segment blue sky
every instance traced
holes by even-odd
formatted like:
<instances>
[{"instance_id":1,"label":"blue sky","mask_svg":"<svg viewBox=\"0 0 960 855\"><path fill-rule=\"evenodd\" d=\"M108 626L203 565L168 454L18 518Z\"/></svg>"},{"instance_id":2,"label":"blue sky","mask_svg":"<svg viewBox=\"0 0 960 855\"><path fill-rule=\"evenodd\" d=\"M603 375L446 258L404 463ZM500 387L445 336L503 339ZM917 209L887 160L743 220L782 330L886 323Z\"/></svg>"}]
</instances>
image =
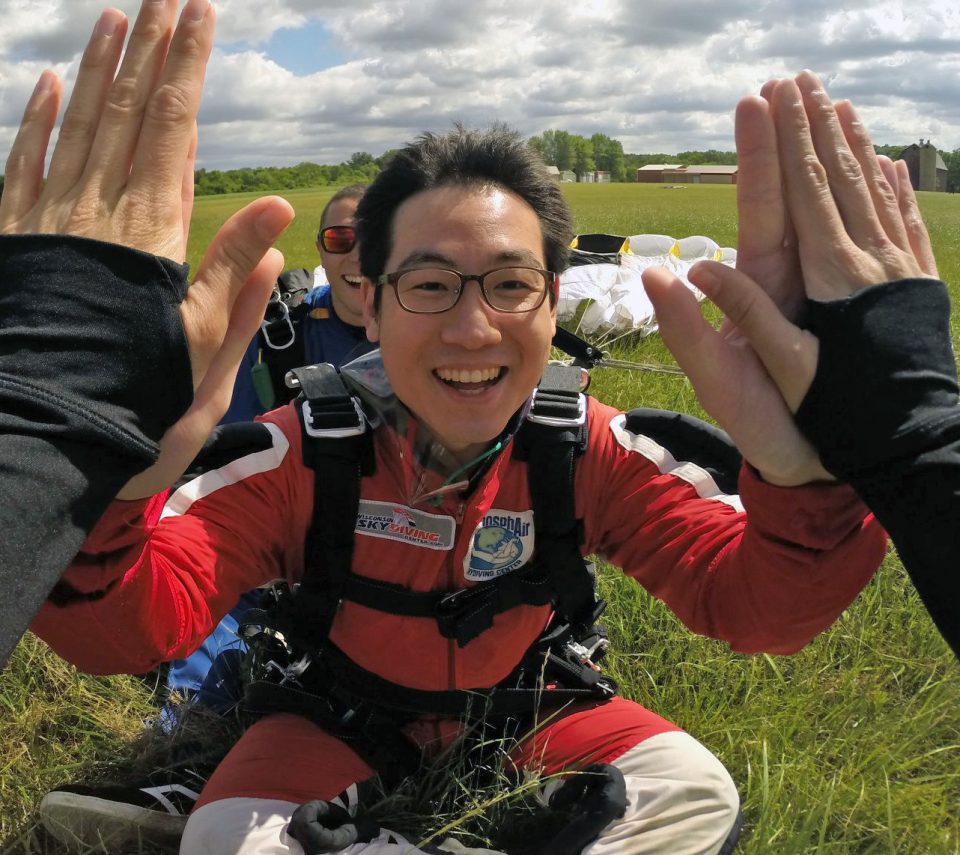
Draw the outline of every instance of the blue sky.
<instances>
[{"instance_id":1,"label":"blue sky","mask_svg":"<svg viewBox=\"0 0 960 855\"><path fill-rule=\"evenodd\" d=\"M733 108L739 96L756 91L766 79L812 68L826 80L833 96L852 98L877 142L906 145L922 137L949 151L960 145L960 5L953 0L933 0L921 8L898 0L726 0L722 3L681 0L637 4L622 0L541 0L535 5L499 0L357 0L349 4L327 0L214 0L218 17L218 44L210 63L200 121L199 164L208 168L294 164L302 161L341 162L360 149L377 155L428 130L444 130L458 120L474 126L502 120L529 136L555 127L586 135L600 131L621 140L626 151L671 153L692 149L733 149ZM51 66L71 84L86 37L104 0L0 0L0 153L10 145L23 106L41 70ZM138 0L113 0L114 4L133 16Z\"/></svg>"},{"instance_id":2,"label":"blue sky","mask_svg":"<svg viewBox=\"0 0 960 855\"><path fill-rule=\"evenodd\" d=\"M348 57L337 37L328 30L320 20L312 19L300 27L277 29L262 47L264 56L299 76L304 76L343 64ZM223 46L226 52L239 52L248 49L247 42L240 42L233 45Z\"/></svg>"}]
</instances>

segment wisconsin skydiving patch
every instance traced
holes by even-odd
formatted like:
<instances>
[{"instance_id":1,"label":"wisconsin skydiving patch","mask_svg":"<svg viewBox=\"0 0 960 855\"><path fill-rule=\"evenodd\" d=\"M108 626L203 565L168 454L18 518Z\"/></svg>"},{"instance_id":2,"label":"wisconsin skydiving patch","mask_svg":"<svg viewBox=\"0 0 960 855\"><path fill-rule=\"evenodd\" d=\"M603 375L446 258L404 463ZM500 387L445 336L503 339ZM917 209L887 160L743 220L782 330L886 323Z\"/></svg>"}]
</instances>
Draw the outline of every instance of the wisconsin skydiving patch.
<instances>
[{"instance_id":1,"label":"wisconsin skydiving patch","mask_svg":"<svg viewBox=\"0 0 960 855\"><path fill-rule=\"evenodd\" d=\"M393 540L431 549L445 551L449 550L453 547L456 524L451 516L432 514L395 503L361 500L355 530L357 534Z\"/></svg>"},{"instance_id":2,"label":"wisconsin skydiving patch","mask_svg":"<svg viewBox=\"0 0 960 855\"><path fill-rule=\"evenodd\" d=\"M469 581L481 581L495 578L521 567L531 559L534 551L533 511L507 511L491 509L474 533L472 547L464 559L464 576Z\"/></svg>"}]
</instances>

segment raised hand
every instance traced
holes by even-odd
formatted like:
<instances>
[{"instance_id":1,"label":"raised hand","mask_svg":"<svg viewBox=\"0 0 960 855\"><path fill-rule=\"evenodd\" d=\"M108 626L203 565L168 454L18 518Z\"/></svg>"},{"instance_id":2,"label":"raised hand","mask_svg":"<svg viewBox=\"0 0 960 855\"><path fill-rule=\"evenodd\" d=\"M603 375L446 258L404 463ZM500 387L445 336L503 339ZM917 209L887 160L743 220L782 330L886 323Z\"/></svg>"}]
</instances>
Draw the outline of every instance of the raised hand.
<instances>
[{"instance_id":1,"label":"raised hand","mask_svg":"<svg viewBox=\"0 0 960 855\"><path fill-rule=\"evenodd\" d=\"M798 431L792 417L809 389L817 367L818 340L796 325L802 299L834 299L887 280L937 275L933 256L904 165L879 160L861 123L849 103L833 105L816 76L806 71L795 80L772 81L763 88L764 98L744 98L737 108L738 196L741 247L749 250L736 271L712 262L702 262L690 270L690 278L728 317L718 332L702 320L693 302L666 271L649 272L643 280L655 305L664 339L691 380L705 408L726 428L746 458L774 483L789 484L826 476L814 450Z\"/></svg>"},{"instance_id":2,"label":"raised hand","mask_svg":"<svg viewBox=\"0 0 960 855\"><path fill-rule=\"evenodd\" d=\"M736 110L736 135L739 168L737 194L739 227L737 272L722 265L698 264L690 270L690 280L712 298L724 289L730 274L752 285L741 305L715 300L728 317L717 331L702 318L699 307L682 283L663 268L644 273L644 284L656 309L661 335L692 383L704 408L726 429L746 459L772 484L793 485L830 477L822 467L815 452L796 427L791 416L803 395L800 391L779 387L752 345L749 324L756 310L746 298L762 305L777 323L775 332L786 347L785 359L806 358L812 373L816 363L816 348L803 348L804 335L791 321L798 317L804 297L797 245L782 189L775 132L768 102L760 97L743 98ZM769 96L775 81L763 88Z\"/></svg>"},{"instance_id":3,"label":"raised hand","mask_svg":"<svg viewBox=\"0 0 960 855\"><path fill-rule=\"evenodd\" d=\"M44 183L43 165L62 97L62 84L52 72L43 73L29 102L7 162L0 214L0 234L47 233L97 239L183 262L192 207L196 122L206 64L212 47L215 14L208 0L189 0L176 22L177 0L144 0L120 64L128 24L123 14L110 8L102 13L89 40ZM293 211L283 199L269 197L255 201L233 216L215 236L179 311L189 347L195 395L193 408L164 436L159 464L136 478L121 495L128 499L163 489L179 475L228 404L235 370L257 325L283 260L271 245L292 219Z\"/></svg>"}]
</instances>

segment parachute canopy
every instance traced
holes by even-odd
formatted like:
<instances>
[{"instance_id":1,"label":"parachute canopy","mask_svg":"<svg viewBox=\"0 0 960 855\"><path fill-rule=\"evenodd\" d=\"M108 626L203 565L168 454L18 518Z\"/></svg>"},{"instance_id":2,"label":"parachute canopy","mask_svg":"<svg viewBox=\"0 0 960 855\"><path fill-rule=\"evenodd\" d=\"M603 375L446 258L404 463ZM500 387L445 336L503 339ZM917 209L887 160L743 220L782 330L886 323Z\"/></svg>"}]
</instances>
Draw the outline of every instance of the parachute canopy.
<instances>
[{"instance_id":1,"label":"parachute canopy","mask_svg":"<svg viewBox=\"0 0 960 855\"><path fill-rule=\"evenodd\" d=\"M582 311L578 326L579 333L595 339L610 339L631 333L646 335L657 330L655 314L641 280L641 273L649 267L663 266L674 272L700 300L704 297L689 281L686 274L696 261L710 259L734 266L737 250L720 246L712 239L700 235L677 239L667 235L647 234L624 236L601 234L585 234L576 236L571 245L571 266L561 275L558 308L558 321L571 321Z\"/></svg>"}]
</instances>

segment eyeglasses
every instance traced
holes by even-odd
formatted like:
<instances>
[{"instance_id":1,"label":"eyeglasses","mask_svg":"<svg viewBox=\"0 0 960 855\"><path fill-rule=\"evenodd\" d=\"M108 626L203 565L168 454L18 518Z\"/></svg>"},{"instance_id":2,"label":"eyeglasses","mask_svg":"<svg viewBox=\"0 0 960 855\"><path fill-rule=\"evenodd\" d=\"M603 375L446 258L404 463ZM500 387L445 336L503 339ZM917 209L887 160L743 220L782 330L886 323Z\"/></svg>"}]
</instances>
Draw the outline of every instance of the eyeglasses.
<instances>
[{"instance_id":1,"label":"eyeglasses","mask_svg":"<svg viewBox=\"0 0 960 855\"><path fill-rule=\"evenodd\" d=\"M402 308L413 313L441 313L449 310L457 304L468 281L477 281L486 304L499 312L520 313L536 310L544 301L549 289L557 279L553 272L534 267L515 266L495 269L482 274L464 274L452 269L436 268L417 268L381 275L378 279L378 286L393 285Z\"/></svg>"},{"instance_id":2,"label":"eyeglasses","mask_svg":"<svg viewBox=\"0 0 960 855\"><path fill-rule=\"evenodd\" d=\"M323 228L318 232L318 241L324 251L334 254L347 254L356 246L357 238L355 229L351 226L336 225Z\"/></svg>"}]
</instances>

